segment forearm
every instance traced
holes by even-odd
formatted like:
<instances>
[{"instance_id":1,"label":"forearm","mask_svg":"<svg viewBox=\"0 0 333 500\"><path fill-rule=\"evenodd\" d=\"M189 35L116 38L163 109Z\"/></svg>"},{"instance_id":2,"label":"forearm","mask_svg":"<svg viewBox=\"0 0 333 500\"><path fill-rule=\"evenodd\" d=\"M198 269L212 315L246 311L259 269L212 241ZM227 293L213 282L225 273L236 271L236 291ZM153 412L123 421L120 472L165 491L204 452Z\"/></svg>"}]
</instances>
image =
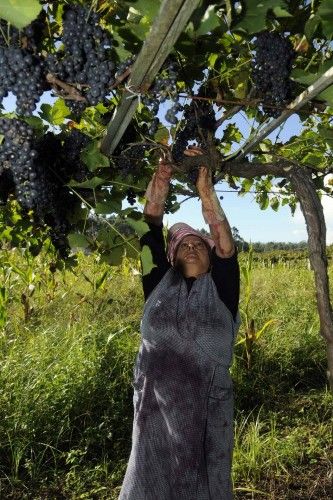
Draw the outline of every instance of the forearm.
<instances>
[{"instance_id":1,"label":"forearm","mask_svg":"<svg viewBox=\"0 0 333 500\"><path fill-rule=\"evenodd\" d=\"M149 184L145 193L146 203L144 209L144 216L146 221L155 225L160 225L162 224L165 206L165 202L168 195L170 182L172 171L171 167L168 164L160 163Z\"/></svg>"},{"instance_id":2,"label":"forearm","mask_svg":"<svg viewBox=\"0 0 333 500\"><path fill-rule=\"evenodd\" d=\"M213 186L209 187L207 187L199 192L202 203L202 211L205 222L209 225L211 235L214 241L216 248L216 254L220 257L224 258L231 257L235 251L235 246L230 226L225 214L220 204Z\"/></svg>"},{"instance_id":3,"label":"forearm","mask_svg":"<svg viewBox=\"0 0 333 500\"><path fill-rule=\"evenodd\" d=\"M164 204L162 205L158 203L150 202L152 201L147 200L143 211L145 220L146 222L159 226L161 225L163 221L164 209Z\"/></svg>"}]
</instances>

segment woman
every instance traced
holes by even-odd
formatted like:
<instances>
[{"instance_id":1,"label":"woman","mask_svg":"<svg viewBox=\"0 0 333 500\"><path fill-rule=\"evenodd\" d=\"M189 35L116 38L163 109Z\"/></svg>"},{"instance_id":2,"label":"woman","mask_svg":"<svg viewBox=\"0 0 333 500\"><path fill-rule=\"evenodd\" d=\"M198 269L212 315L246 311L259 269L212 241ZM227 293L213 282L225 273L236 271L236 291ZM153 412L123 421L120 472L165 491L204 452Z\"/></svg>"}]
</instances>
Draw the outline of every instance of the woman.
<instances>
[{"instance_id":1,"label":"woman","mask_svg":"<svg viewBox=\"0 0 333 500\"><path fill-rule=\"evenodd\" d=\"M131 453L119 500L232 500L231 466L233 443L233 392L229 369L232 359L233 346L238 324L239 271L235 248L229 225L215 193L208 168L200 166L197 187L201 200L204 219L209 225L212 238L208 238L186 224L176 224L169 229L166 254L164 247L162 225L164 206L172 173L172 166L162 161L147 188L144 214L151 230L141 239L141 244L150 247L156 267L142 279L146 301L141 326L142 339L134 370L134 417ZM190 156L203 154L199 148L193 146L184 153Z\"/></svg>"}]
</instances>

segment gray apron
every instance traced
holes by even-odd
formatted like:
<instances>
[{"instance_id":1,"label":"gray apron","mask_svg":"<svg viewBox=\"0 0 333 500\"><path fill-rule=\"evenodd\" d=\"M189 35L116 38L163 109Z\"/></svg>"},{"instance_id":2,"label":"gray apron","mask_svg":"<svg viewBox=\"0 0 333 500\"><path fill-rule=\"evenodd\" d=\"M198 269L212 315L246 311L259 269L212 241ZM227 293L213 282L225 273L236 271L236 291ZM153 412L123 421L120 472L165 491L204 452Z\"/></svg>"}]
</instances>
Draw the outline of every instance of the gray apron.
<instances>
[{"instance_id":1,"label":"gray apron","mask_svg":"<svg viewBox=\"0 0 333 500\"><path fill-rule=\"evenodd\" d=\"M238 324L234 322L231 313L220 299L210 273L201 276L195 280L189 293L184 278L176 271L170 268L150 295L145 305L141 326L142 338L134 369L134 415L131 452L119 500L232 500L231 468L233 444L233 392L229 369L232 359L233 346Z\"/></svg>"}]
</instances>

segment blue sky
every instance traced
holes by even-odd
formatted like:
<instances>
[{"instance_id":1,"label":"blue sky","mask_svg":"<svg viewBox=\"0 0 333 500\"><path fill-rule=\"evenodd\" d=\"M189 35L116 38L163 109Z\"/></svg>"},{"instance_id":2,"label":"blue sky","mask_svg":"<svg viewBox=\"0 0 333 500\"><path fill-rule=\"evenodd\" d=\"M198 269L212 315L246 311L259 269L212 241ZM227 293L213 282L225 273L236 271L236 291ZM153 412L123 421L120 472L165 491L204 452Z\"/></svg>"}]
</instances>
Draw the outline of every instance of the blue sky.
<instances>
[{"instance_id":1,"label":"blue sky","mask_svg":"<svg viewBox=\"0 0 333 500\"><path fill-rule=\"evenodd\" d=\"M281 207L277 213L270 208L261 211L255 200L255 195L250 193L244 196L240 196L236 192L222 192L231 190L227 182L222 182L215 186L219 196L223 196L221 204L228 218L230 225L235 227L239 230L240 236L249 242L265 242L272 241L295 242L307 240L307 235L305 223L302 213L298 207L293 217L288 206ZM185 222L198 229L203 228L209 229L202 217L200 200L198 198L181 202L181 208L174 214L168 214L164 216L164 222L169 226L176 222ZM324 207L327 230L327 244L333 243L333 199L323 195L322 203ZM284 124L279 136L280 140L285 141L292 135L298 134L300 127L300 123L297 115L293 115ZM224 125L234 122L240 128L245 140L249 135L250 125L244 116L237 116L237 119L231 120ZM12 111L14 107L14 98L7 98L3 103L7 111ZM277 132L269 136L273 140ZM179 197L180 202L184 199Z\"/></svg>"}]
</instances>

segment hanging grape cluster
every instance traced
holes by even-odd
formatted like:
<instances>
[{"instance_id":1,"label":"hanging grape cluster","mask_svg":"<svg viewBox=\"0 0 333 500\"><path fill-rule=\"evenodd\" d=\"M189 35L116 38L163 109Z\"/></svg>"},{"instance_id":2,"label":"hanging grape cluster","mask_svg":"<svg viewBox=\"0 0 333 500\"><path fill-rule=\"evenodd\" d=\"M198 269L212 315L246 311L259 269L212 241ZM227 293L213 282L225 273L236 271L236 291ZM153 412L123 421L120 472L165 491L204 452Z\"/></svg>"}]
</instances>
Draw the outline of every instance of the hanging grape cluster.
<instances>
[{"instance_id":1,"label":"hanging grape cluster","mask_svg":"<svg viewBox=\"0 0 333 500\"><path fill-rule=\"evenodd\" d=\"M295 54L291 42L278 33L265 31L259 34L254 43L255 55L252 67L252 76L254 85L258 92L263 98L263 109L269 116L276 117L280 115L284 106L291 100L292 94L290 75Z\"/></svg>"},{"instance_id":2,"label":"hanging grape cluster","mask_svg":"<svg viewBox=\"0 0 333 500\"><path fill-rule=\"evenodd\" d=\"M0 118L0 134L5 137L0 146L0 185L4 183L6 190L2 189L2 198L7 198L12 191L24 210L33 210L36 223L48 225L52 242L63 258L67 256L69 248L67 239L67 235L71 227L67 219L70 212L79 201L71 192L67 184L72 179L81 181L86 179L89 174L80 159L80 153L89 140L84 134L73 128L63 139L60 135L56 136L50 132L39 138L35 137L33 129L26 122L16 119Z\"/></svg>"},{"instance_id":3,"label":"hanging grape cluster","mask_svg":"<svg viewBox=\"0 0 333 500\"><path fill-rule=\"evenodd\" d=\"M178 72L176 64L173 62L166 62L159 74L156 78L152 87L150 90L148 95L143 96L142 101L150 110L154 118L150 126L148 133L152 136L156 133L160 121L157 116L160 108L160 104L165 103L168 99L171 103L171 107L165 112L165 120L169 123L173 125L178 123L177 113L182 111L183 107L179 101L179 94L177 88L177 84Z\"/></svg>"},{"instance_id":4,"label":"hanging grape cluster","mask_svg":"<svg viewBox=\"0 0 333 500\"><path fill-rule=\"evenodd\" d=\"M111 35L99 25L100 17L98 13L90 12L87 8L77 5L66 8L63 17L63 34L61 40L63 48L55 53L48 56L46 61L49 72L56 76L63 82L84 86L79 88L84 101L70 101L69 105L75 111L81 112L88 105L93 106L104 100L114 82L115 64L110 58L110 53L113 43Z\"/></svg>"},{"instance_id":5,"label":"hanging grape cluster","mask_svg":"<svg viewBox=\"0 0 333 500\"><path fill-rule=\"evenodd\" d=\"M4 22L1 20L0 55L0 103L11 92L16 98L16 105L17 113L21 115L31 115L36 108L36 104L39 100L45 89L45 68L43 58L35 53L40 43L42 34L45 24L45 13L42 13L36 20L23 30L21 36L18 30L12 27L7 28ZM8 39L3 38L6 33Z\"/></svg>"}]
</instances>

